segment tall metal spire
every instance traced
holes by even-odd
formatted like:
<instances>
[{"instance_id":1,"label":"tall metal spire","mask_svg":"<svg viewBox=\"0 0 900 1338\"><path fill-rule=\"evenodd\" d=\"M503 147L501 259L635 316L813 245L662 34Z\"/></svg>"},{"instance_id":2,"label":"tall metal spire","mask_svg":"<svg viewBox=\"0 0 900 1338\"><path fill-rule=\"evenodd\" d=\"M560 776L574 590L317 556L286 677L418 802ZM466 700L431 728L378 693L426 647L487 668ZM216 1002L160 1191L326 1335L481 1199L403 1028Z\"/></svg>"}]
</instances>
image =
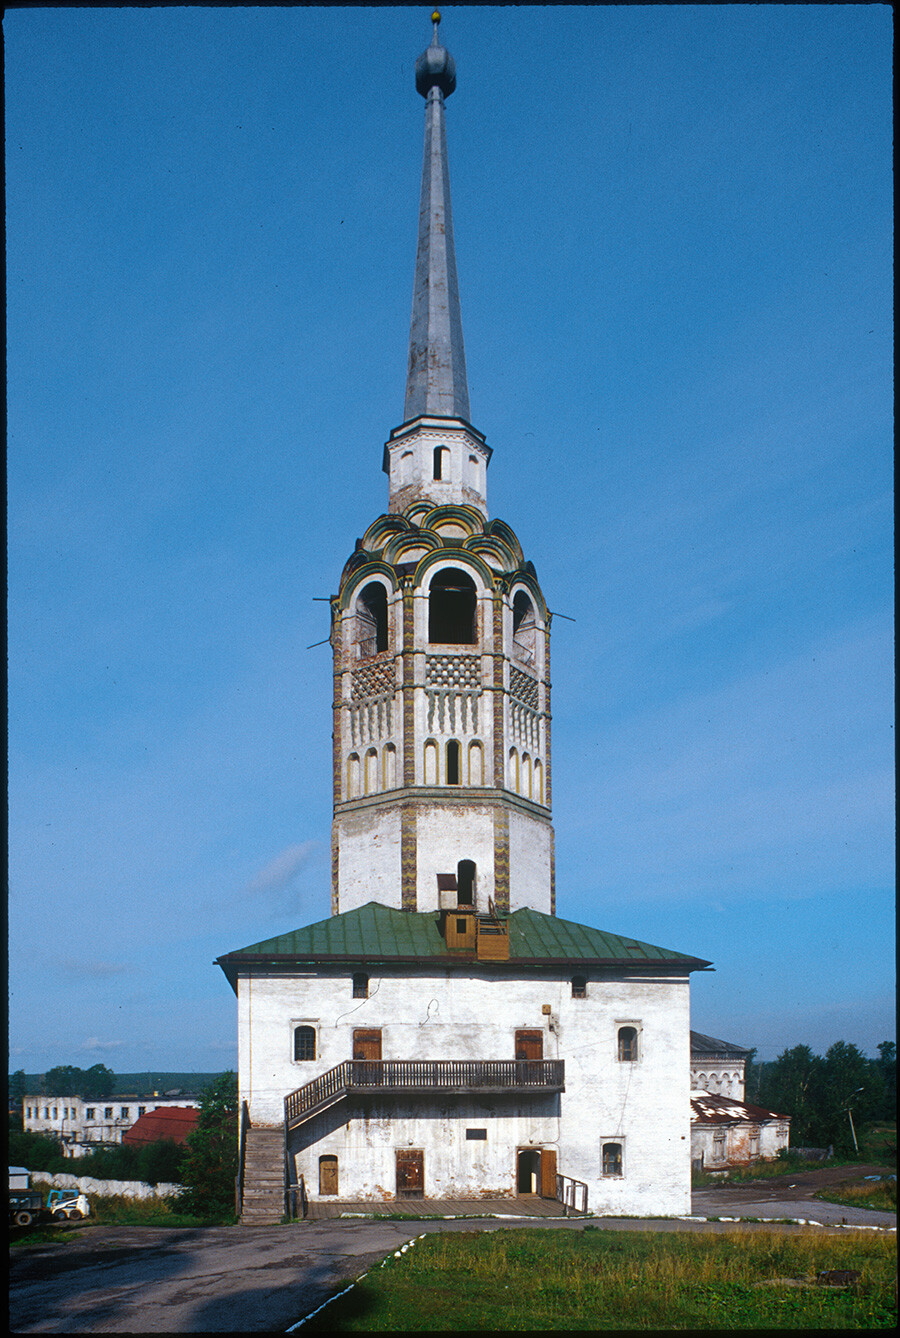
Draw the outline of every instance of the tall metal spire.
<instances>
[{"instance_id":1,"label":"tall metal spire","mask_svg":"<svg viewBox=\"0 0 900 1338\"><path fill-rule=\"evenodd\" d=\"M469 404L452 224L443 99L456 88L455 62L438 41L439 13L435 10L433 41L416 62L416 89L426 100L426 121L417 254L410 336L409 360L404 421L426 415L469 420Z\"/></svg>"}]
</instances>

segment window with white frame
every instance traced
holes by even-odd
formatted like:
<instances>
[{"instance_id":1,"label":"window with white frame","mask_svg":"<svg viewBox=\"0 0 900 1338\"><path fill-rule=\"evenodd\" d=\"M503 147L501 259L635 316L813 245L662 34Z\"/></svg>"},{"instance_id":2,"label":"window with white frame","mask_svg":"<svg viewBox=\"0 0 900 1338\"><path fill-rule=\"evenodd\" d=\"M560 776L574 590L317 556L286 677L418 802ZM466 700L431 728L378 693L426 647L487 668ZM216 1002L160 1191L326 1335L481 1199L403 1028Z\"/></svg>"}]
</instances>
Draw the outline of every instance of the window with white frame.
<instances>
[{"instance_id":1,"label":"window with white frame","mask_svg":"<svg viewBox=\"0 0 900 1338\"><path fill-rule=\"evenodd\" d=\"M316 1033L315 1028L307 1024L302 1024L294 1027L293 1032L293 1058L295 1062L311 1061L316 1059Z\"/></svg>"}]
</instances>

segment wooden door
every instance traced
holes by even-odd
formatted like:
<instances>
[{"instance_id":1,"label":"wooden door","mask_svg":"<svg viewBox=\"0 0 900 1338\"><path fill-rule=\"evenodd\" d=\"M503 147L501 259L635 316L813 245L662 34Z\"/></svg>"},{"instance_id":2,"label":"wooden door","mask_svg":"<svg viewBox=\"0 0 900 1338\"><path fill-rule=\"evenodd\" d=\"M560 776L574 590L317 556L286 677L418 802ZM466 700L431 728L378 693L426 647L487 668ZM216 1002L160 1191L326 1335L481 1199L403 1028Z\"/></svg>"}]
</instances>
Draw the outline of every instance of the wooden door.
<instances>
[{"instance_id":1,"label":"wooden door","mask_svg":"<svg viewBox=\"0 0 900 1338\"><path fill-rule=\"evenodd\" d=\"M354 1082L360 1085L378 1085L380 1081L382 1052L382 1030L372 1029L356 1029L353 1033L353 1048L352 1057L355 1062L353 1072Z\"/></svg>"},{"instance_id":2,"label":"wooden door","mask_svg":"<svg viewBox=\"0 0 900 1338\"><path fill-rule=\"evenodd\" d=\"M517 1030L515 1034L516 1061L542 1060L542 1051L543 1033L539 1030Z\"/></svg>"},{"instance_id":3,"label":"wooden door","mask_svg":"<svg viewBox=\"0 0 900 1338\"><path fill-rule=\"evenodd\" d=\"M516 1160L516 1192L518 1196L538 1194L540 1186L540 1164L541 1154L539 1150L532 1148L517 1149Z\"/></svg>"},{"instance_id":4,"label":"wooden door","mask_svg":"<svg viewBox=\"0 0 900 1338\"><path fill-rule=\"evenodd\" d=\"M539 1030L517 1030L515 1034L515 1057L519 1067L517 1077L519 1082L534 1082L539 1080L540 1074L540 1062L542 1058L543 1033Z\"/></svg>"},{"instance_id":5,"label":"wooden door","mask_svg":"<svg viewBox=\"0 0 900 1338\"><path fill-rule=\"evenodd\" d=\"M542 1198L555 1200L557 1196L556 1174L557 1158L556 1150L546 1148L541 1150L540 1175L540 1194Z\"/></svg>"},{"instance_id":6,"label":"wooden door","mask_svg":"<svg viewBox=\"0 0 900 1338\"><path fill-rule=\"evenodd\" d=\"M398 1198L424 1197L424 1154L422 1150L404 1149L396 1151L396 1193Z\"/></svg>"},{"instance_id":7,"label":"wooden door","mask_svg":"<svg viewBox=\"0 0 900 1338\"><path fill-rule=\"evenodd\" d=\"M338 1157L331 1155L326 1155L319 1158L319 1195L338 1195Z\"/></svg>"}]
</instances>

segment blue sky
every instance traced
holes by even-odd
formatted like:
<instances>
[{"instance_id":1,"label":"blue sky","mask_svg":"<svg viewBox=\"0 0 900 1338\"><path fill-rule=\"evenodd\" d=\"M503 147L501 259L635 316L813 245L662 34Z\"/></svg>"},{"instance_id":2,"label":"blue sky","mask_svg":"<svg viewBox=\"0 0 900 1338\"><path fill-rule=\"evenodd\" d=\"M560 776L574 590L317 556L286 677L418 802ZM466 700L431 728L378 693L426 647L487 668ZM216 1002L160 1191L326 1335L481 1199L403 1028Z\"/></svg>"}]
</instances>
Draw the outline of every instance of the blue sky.
<instances>
[{"instance_id":1,"label":"blue sky","mask_svg":"<svg viewBox=\"0 0 900 1338\"><path fill-rule=\"evenodd\" d=\"M717 972L693 978L693 1026L773 1055L789 1045L852 1041L869 1053L894 1033L890 9L880 6L450 7L441 27L459 74L447 117L455 230L473 421L493 447L487 503L518 532L556 618L553 645L553 793L559 915L713 960ZM216 1070L237 1065L235 1001L214 957L329 914L330 661L326 604L357 537L388 504L381 445L402 419L423 129L413 63L432 35L427 8L134 8L8 9L4 21L7 77L11 1069L104 1062L116 1070Z\"/></svg>"}]
</instances>

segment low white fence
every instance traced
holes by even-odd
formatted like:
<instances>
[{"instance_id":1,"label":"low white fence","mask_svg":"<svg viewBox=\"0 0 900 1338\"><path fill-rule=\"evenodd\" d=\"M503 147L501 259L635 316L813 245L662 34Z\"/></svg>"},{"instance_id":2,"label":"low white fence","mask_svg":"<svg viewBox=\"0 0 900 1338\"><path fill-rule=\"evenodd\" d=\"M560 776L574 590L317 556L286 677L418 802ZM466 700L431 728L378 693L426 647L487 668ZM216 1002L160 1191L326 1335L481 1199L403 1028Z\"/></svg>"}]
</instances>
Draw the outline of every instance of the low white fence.
<instances>
[{"instance_id":1,"label":"low white fence","mask_svg":"<svg viewBox=\"0 0 900 1338\"><path fill-rule=\"evenodd\" d=\"M183 1186L165 1182L154 1186L142 1182L130 1181L103 1180L90 1177L77 1177L64 1173L51 1174L38 1171L31 1173L32 1184L36 1186L40 1184L50 1188L67 1189L74 1189L89 1196L112 1197L117 1196L141 1200L156 1197L173 1197L183 1192Z\"/></svg>"}]
</instances>

